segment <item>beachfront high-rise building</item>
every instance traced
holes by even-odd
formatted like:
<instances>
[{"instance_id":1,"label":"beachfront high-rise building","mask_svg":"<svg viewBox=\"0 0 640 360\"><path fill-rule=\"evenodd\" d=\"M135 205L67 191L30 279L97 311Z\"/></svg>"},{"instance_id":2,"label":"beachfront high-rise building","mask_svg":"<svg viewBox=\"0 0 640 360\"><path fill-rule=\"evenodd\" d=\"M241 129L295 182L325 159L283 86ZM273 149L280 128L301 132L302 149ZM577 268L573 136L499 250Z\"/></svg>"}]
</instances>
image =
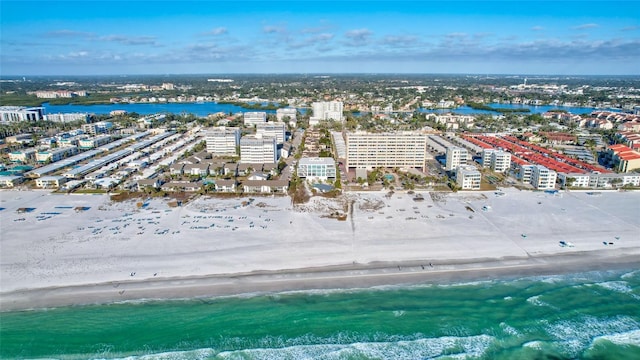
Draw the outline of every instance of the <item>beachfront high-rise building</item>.
<instances>
[{"instance_id":1,"label":"beachfront high-rise building","mask_svg":"<svg viewBox=\"0 0 640 360\"><path fill-rule=\"evenodd\" d=\"M319 180L324 181L328 179L336 179L336 170L335 161L333 158L325 157L313 157L311 158L301 158L298 163L297 172L298 177L307 179L309 181Z\"/></svg>"},{"instance_id":2,"label":"beachfront high-rise building","mask_svg":"<svg viewBox=\"0 0 640 360\"><path fill-rule=\"evenodd\" d=\"M461 189L466 190L480 190L481 182L481 173L477 170L475 166L471 165L461 165L456 168L456 183Z\"/></svg>"},{"instance_id":3,"label":"beachfront high-rise building","mask_svg":"<svg viewBox=\"0 0 640 360\"><path fill-rule=\"evenodd\" d=\"M259 135L252 136L252 135L242 136L240 140L240 163L276 163L278 159L277 154L277 150L276 139L273 137L263 137Z\"/></svg>"},{"instance_id":4,"label":"beachfront high-rise building","mask_svg":"<svg viewBox=\"0 0 640 360\"><path fill-rule=\"evenodd\" d=\"M446 157L445 170L449 171L453 171L459 166L463 165L467 165L468 153L466 149L460 147L450 146L452 147L447 147L446 152Z\"/></svg>"},{"instance_id":5,"label":"beachfront high-rise building","mask_svg":"<svg viewBox=\"0 0 640 360\"><path fill-rule=\"evenodd\" d=\"M356 132L346 134L346 168L362 168L371 169L377 167L381 167L390 168L394 167L413 168L419 168L424 170L426 157L426 142L427 136L423 134L411 132L377 133Z\"/></svg>"},{"instance_id":6,"label":"beachfront high-rise building","mask_svg":"<svg viewBox=\"0 0 640 360\"><path fill-rule=\"evenodd\" d=\"M276 137L276 143L279 145L283 144L285 140L286 124L279 122L275 123L271 122L269 123L260 123L256 125L256 134L260 134L264 137Z\"/></svg>"},{"instance_id":7,"label":"beachfront high-rise building","mask_svg":"<svg viewBox=\"0 0 640 360\"><path fill-rule=\"evenodd\" d=\"M267 122L266 117L266 112L246 112L243 114L244 126L248 127Z\"/></svg>"},{"instance_id":8,"label":"beachfront high-rise building","mask_svg":"<svg viewBox=\"0 0 640 360\"><path fill-rule=\"evenodd\" d=\"M550 189L554 189L557 177L557 173L541 165L535 165L532 169L531 178L530 182L533 187L540 190Z\"/></svg>"},{"instance_id":9,"label":"beachfront high-rise building","mask_svg":"<svg viewBox=\"0 0 640 360\"><path fill-rule=\"evenodd\" d=\"M313 102L312 107L313 114L310 119L309 122L310 125L317 125L320 121L327 120L332 120L340 122L344 121L343 114L343 103L339 101L331 101L327 102Z\"/></svg>"},{"instance_id":10,"label":"beachfront high-rise building","mask_svg":"<svg viewBox=\"0 0 640 360\"><path fill-rule=\"evenodd\" d=\"M0 124L7 124L12 122L29 121L39 121L44 119L45 110L44 107L32 107L10 106L0 106Z\"/></svg>"},{"instance_id":11,"label":"beachfront high-rise building","mask_svg":"<svg viewBox=\"0 0 640 360\"><path fill-rule=\"evenodd\" d=\"M205 138L206 142L206 151L214 156L237 156L237 148L240 143L240 129L235 127L226 127L222 126L220 127L214 127L208 131Z\"/></svg>"}]
</instances>

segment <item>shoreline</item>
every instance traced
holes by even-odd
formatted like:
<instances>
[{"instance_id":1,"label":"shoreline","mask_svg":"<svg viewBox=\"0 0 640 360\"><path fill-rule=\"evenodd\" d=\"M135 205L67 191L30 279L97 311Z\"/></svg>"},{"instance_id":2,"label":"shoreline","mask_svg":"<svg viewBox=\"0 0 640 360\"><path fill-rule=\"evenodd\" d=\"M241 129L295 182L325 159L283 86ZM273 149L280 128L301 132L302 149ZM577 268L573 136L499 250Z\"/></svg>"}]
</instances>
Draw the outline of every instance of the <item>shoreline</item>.
<instances>
[{"instance_id":1,"label":"shoreline","mask_svg":"<svg viewBox=\"0 0 640 360\"><path fill-rule=\"evenodd\" d=\"M437 263L426 261L378 262L366 264L334 265L321 267L209 275L159 278L28 289L23 289L0 293L0 313L75 306L105 305L131 301L171 301L209 299L232 296L273 294L286 292L324 290L364 290L382 286L444 285L472 281L502 280L538 276L550 276L586 272L631 269L640 269L640 248L627 248L595 252L591 251L518 258L459 260L450 260Z\"/></svg>"}]
</instances>

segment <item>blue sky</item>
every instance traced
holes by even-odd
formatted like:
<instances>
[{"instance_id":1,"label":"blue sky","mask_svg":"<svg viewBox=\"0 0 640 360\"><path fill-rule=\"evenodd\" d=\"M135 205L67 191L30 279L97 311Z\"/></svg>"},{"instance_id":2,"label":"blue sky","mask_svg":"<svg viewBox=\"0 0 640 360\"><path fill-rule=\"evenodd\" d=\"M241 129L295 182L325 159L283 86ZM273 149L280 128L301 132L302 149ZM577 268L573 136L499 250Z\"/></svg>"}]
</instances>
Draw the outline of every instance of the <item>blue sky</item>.
<instances>
[{"instance_id":1,"label":"blue sky","mask_svg":"<svg viewBox=\"0 0 640 360\"><path fill-rule=\"evenodd\" d=\"M640 1L303 1L65 1L1 0L0 5L0 75L188 74L203 73L465 73L498 74L602 74L640 75Z\"/></svg>"}]
</instances>

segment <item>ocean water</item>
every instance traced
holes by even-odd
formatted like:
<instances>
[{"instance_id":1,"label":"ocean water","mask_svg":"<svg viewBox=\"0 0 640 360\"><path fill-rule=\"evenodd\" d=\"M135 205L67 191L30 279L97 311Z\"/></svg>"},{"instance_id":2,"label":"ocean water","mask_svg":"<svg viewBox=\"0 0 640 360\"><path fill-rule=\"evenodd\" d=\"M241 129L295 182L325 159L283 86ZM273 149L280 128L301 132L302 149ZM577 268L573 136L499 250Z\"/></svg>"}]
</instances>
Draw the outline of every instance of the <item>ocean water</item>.
<instances>
[{"instance_id":1,"label":"ocean water","mask_svg":"<svg viewBox=\"0 0 640 360\"><path fill-rule=\"evenodd\" d=\"M640 270L611 271L448 284L400 286L353 290L313 291L249 295L209 299L133 302L0 313L0 358L110 359L461 359L640 359Z\"/></svg>"}]
</instances>

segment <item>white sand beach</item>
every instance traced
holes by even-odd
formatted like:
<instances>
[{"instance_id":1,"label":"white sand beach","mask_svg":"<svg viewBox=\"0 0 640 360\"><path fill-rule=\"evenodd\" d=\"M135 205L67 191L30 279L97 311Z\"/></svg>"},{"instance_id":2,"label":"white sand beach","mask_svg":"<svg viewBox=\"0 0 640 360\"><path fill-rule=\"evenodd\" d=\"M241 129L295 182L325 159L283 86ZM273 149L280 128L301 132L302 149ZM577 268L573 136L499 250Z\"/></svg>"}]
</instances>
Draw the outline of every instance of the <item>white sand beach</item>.
<instances>
[{"instance_id":1,"label":"white sand beach","mask_svg":"<svg viewBox=\"0 0 640 360\"><path fill-rule=\"evenodd\" d=\"M598 269L622 262L640 266L640 192L562 192L555 194L505 189L500 196L494 192L422 193L424 200L415 202L412 195L400 191L387 198L385 192L347 193L342 200L315 197L307 204L293 207L288 197L263 197L224 199L202 197L182 207L171 208L164 199L152 199L142 208L138 208L135 201L111 202L107 195L64 195L41 191L0 190L0 310L151 298L213 296L251 292L340 287L353 287L445 279L462 272L514 274L521 271L553 272L558 269L572 270ZM342 221L326 216L336 212L348 213L347 219Z\"/></svg>"}]
</instances>

